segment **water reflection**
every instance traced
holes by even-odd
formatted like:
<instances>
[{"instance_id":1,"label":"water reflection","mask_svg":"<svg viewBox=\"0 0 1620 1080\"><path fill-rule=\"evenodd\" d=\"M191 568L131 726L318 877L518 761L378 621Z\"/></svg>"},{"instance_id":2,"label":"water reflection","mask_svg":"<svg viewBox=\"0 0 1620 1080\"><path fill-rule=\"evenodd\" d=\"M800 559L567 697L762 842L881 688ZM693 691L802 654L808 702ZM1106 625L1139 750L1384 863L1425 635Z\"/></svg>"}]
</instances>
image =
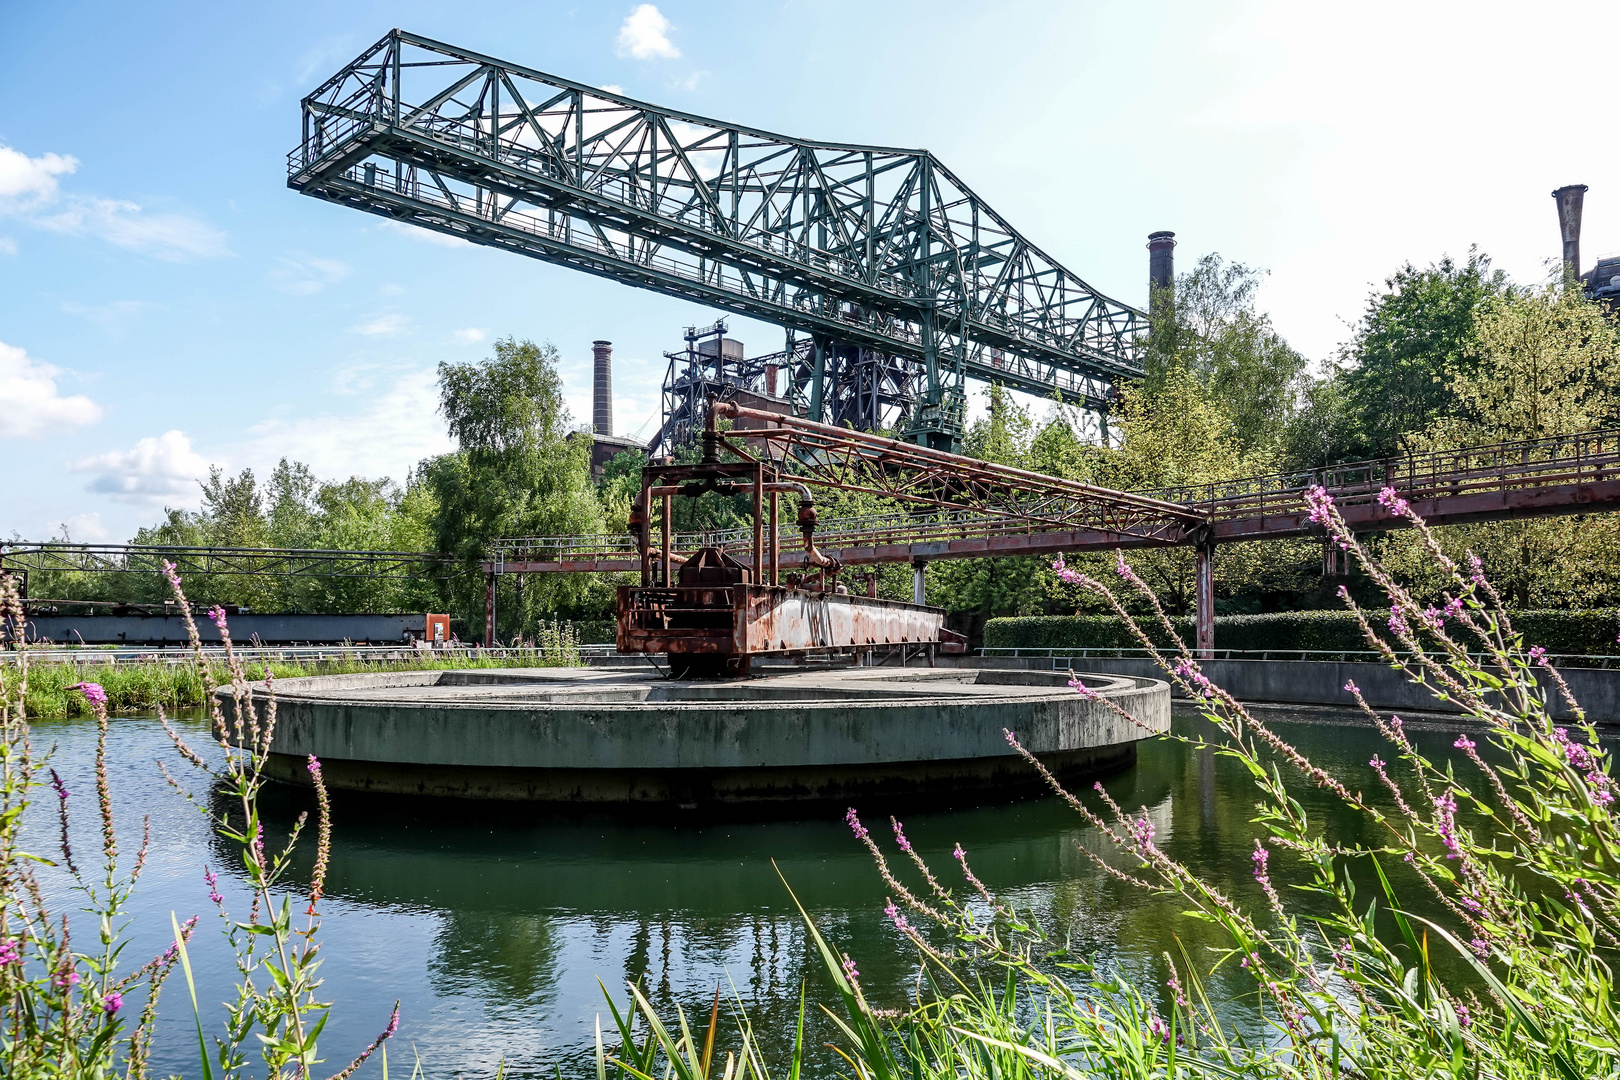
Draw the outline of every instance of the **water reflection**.
<instances>
[{"instance_id":1,"label":"water reflection","mask_svg":"<svg viewBox=\"0 0 1620 1080\"><path fill-rule=\"evenodd\" d=\"M803 981L813 999L829 991L779 870L830 940L856 958L870 1000L881 1006L900 1006L913 986L916 968L883 916L884 886L841 820L685 824L604 817L557 818L502 805L415 804L351 798L339 801L328 885L324 995L340 1003L322 1043L331 1058L370 1039L396 997L403 998L402 1053L413 1043L429 1073L493 1073L502 1060L514 1077L582 1069L590 1056L603 981L611 991L638 980L659 1007L705 1014L717 984L746 1005L769 1053L786 1056ZM1224 943L1205 924L1179 917L1184 902L1142 893L1099 871L1087 852L1125 866L1097 833L1058 799L909 816L906 831L948 882L957 880L949 851L960 841L979 876L1087 958L1161 986L1165 951L1212 959L1210 948ZM1126 809L1145 807L1163 847L1242 902L1256 907L1259 895L1250 875L1255 793L1239 765L1212 752L1162 740L1143 746L1137 766L1108 780L1109 793ZM168 915L206 909L198 864L238 865L236 853L211 841L201 816L188 812L148 763L169 753L153 722L127 719L114 725L115 785L126 822L151 811L161 846L137 903L138 926L166 928ZM1271 713L1283 731L1327 768L1372 791L1367 760L1380 744L1373 730ZM68 722L51 727L70 788L87 791L93 727ZM206 944L193 951L206 1001L221 1000L235 979L226 951ZM1362 825L1310 789L1300 799L1336 842L1363 840ZM176 1002L154 1067L165 1072L196 1071ZM1244 1022L1245 979L1234 968L1211 983L1211 996L1230 1001L1233 1020ZM303 804L299 793L282 791L265 804L272 820L286 828ZM1437 754L1448 748L1455 724L1429 731L1409 725ZM814 1010L806 1017L812 1045L832 1038L828 1023ZM227 889L227 906L245 911L240 878ZM132 957L162 946L162 933L148 935ZM814 1077L840 1071L820 1054ZM887 832L882 818L867 821L875 834Z\"/></svg>"}]
</instances>

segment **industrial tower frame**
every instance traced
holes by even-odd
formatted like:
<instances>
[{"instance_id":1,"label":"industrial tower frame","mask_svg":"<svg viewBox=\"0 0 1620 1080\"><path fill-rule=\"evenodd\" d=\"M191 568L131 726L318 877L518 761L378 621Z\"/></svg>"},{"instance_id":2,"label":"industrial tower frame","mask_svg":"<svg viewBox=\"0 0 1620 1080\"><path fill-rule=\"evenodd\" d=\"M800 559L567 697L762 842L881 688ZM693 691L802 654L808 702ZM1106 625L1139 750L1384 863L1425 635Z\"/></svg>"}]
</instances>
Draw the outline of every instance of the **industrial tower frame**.
<instances>
[{"instance_id":1,"label":"industrial tower frame","mask_svg":"<svg viewBox=\"0 0 1620 1080\"><path fill-rule=\"evenodd\" d=\"M920 371L906 436L946 450L959 443L965 412L965 379L974 378L1105 412L1117 381L1139 377L1148 318L1139 310L1103 295L1030 242L927 151L802 140L669 109L395 29L302 100L303 139L288 157L288 185L304 194L772 323L811 337L808 408L812 419L823 416L831 362L839 348L857 348L913 363Z\"/></svg>"}]
</instances>

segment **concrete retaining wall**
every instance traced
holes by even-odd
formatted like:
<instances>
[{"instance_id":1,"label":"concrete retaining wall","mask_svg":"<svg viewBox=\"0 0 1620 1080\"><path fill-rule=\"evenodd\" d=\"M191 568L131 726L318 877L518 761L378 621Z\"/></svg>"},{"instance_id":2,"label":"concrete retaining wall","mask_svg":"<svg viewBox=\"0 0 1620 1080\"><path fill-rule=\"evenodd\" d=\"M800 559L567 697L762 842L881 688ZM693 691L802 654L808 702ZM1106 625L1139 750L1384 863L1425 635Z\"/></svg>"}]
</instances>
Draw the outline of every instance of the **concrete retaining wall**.
<instances>
[{"instance_id":1,"label":"concrete retaining wall","mask_svg":"<svg viewBox=\"0 0 1620 1080\"><path fill-rule=\"evenodd\" d=\"M1436 700L1428 690L1410 683L1403 674L1384 665L1370 663L1261 660L1214 660L1201 662L1202 671L1213 681L1242 701L1355 706L1354 700L1343 685L1353 679L1371 705L1381 709L1457 712L1456 706ZM1592 721L1620 723L1620 670L1570 668L1559 671ZM1053 668L1144 677L1164 677L1155 662L1144 658L1058 658L982 658L985 667ZM1568 711L1559 699L1555 715L1568 719Z\"/></svg>"}]
</instances>

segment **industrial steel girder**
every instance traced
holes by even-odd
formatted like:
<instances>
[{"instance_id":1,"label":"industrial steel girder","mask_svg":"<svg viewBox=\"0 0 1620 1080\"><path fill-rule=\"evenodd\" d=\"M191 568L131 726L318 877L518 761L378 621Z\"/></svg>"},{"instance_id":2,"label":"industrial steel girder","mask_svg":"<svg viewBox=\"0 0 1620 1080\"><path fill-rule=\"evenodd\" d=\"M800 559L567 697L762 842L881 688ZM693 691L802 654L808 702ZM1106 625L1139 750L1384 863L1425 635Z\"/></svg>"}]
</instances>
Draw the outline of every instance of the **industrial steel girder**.
<instances>
[{"instance_id":1,"label":"industrial steel girder","mask_svg":"<svg viewBox=\"0 0 1620 1080\"><path fill-rule=\"evenodd\" d=\"M672 110L395 29L303 99L303 139L289 157L289 186L308 195L785 326L828 342L847 341L919 363L926 386L912 426L938 446L959 434L963 379L972 377L1105 410L1116 382L1140 375L1146 316L1101 294L1032 244L927 151L801 140Z\"/></svg>"}]
</instances>

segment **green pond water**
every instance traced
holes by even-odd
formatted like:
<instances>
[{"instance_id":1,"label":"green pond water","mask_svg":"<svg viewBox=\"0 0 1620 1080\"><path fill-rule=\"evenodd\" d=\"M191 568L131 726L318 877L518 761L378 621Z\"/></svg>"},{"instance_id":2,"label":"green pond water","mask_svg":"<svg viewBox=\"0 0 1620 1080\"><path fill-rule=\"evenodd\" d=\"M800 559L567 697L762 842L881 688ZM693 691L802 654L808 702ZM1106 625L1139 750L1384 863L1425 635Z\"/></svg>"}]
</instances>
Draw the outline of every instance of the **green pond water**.
<instances>
[{"instance_id":1,"label":"green pond water","mask_svg":"<svg viewBox=\"0 0 1620 1080\"><path fill-rule=\"evenodd\" d=\"M699 823L669 814L652 820L548 815L504 804L379 802L351 797L338 802L325 913L322 996L337 1003L320 1045L332 1071L380 1031L396 998L403 1018L389 1058L392 1071L419 1057L428 1076L494 1076L503 1061L508 1076L589 1075L596 1019L609 1023L598 980L622 999L626 980L641 981L654 1003L671 1014L676 1003L706 1019L716 986L747 1009L769 1052L785 1062L803 981L812 999L833 1000L782 878L792 887L829 939L856 959L867 996L877 1006L902 1007L917 973L915 957L882 915L886 892L863 848L836 813L809 820ZM907 833L948 884L959 882L950 852L960 842L978 876L1084 956L1162 988L1165 953L1179 940L1196 956L1207 956L1208 929L1178 914L1185 904L1136 891L1101 872L1081 849L1107 853L1106 842L1060 800L1050 799L903 815ZM154 848L132 910L130 961L135 965L169 944L169 913L203 916L191 953L206 1021L217 1019L236 977L202 874L205 864L219 870L226 909L243 916L248 906L237 853L213 841L206 821L164 783L156 761L191 783L201 776L178 763L155 719L117 718L110 739L111 774L127 853L137 846L141 816L150 815ZM1170 739L1142 742L1136 766L1106 778L1108 792L1127 809L1146 808L1162 847L1251 906L1261 903L1250 873L1255 792L1236 763ZM1375 730L1340 712L1267 710L1278 731L1355 789L1377 786L1366 763L1375 752L1392 757ZM95 849L91 722L39 722L35 743L56 746L53 762L74 794L75 840L83 863ZM198 1074L195 1035L182 981L170 982L153 1065L154 1075ZM1235 1025L1250 1026L1243 974L1233 971L1210 984ZM1337 838L1355 839L1357 824L1309 789L1304 803ZM1460 722L1407 725L1434 755L1447 756ZM48 851L56 823L35 812L27 828L33 849ZM283 792L268 803L273 821L291 822L301 797ZM815 1051L808 1072L817 1078L842 1072L831 1051ZM832 1037L814 1009L807 1020L813 1046ZM887 843L887 816L873 812L866 824ZM1178 714L1176 731L1196 733L1204 722ZM1273 857L1273 876L1288 879L1288 859ZM188 721L196 746L207 741L201 724ZM52 896L65 896L61 879L46 877Z\"/></svg>"}]
</instances>

